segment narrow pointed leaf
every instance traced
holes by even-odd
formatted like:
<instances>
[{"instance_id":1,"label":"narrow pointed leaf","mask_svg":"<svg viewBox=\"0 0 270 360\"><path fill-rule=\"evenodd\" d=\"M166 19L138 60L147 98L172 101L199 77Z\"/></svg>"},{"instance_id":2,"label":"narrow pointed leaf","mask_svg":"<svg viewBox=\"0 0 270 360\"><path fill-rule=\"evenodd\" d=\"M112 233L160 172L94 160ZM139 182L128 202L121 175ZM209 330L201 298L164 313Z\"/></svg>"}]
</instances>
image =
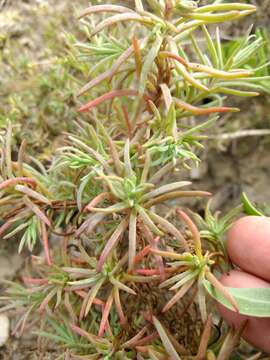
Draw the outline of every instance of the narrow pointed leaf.
<instances>
[{"instance_id":1,"label":"narrow pointed leaf","mask_svg":"<svg viewBox=\"0 0 270 360\"><path fill-rule=\"evenodd\" d=\"M90 6L82 11L78 17L78 19L80 19L88 15L90 15L94 13L100 13L105 12L120 13L133 12L133 10L123 6L115 5L110 5L112 4L104 5L98 5Z\"/></svg>"},{"instance_id":2,"label":"narrow pointed leaf","mask_svg":"<svg viewBox=\"0 0 270 360\"><path fill-rule=\"evenodd\" d=\"M118 242L121 236L124 232L126 229L128 225L128 223L127 219L124 219L117 227L110 238L107 242L103 251L98 262L97 266L97 270L99 273L102 269L104 262L105 262L108 255L111 252Z\"/></svg>"},{"instance_id":3,"label":"narrow pointed leaf","mask_svg":"<svg viewBox=\"0 0 270 360\"><path fill-rule=\"evenodd\" d=\"M137 21L143 23L148 23L149 21L149 19L138 14L134 12L125 12L127 13L118 14L110 17L104 20L97 25L91 34L91 36L94 36L105 28L109 26L113 25L119 22L128 21Z\"/></svg>"},{"instance_id":4,"label":"narrow pointed leaf","mask_svg":"<svg viewBox=\"0 0 270 360\"><path fill-rule=\"evenodd\" d=\"M146 86L148 76L149 72L153 66L155 60L157 56L163 40L162 37L158 36L152 47L149 52L145 59L143 64L139 83L139 87L138 92L139 90L139 95L142 96L144 94Z\"/></svg>"},{"instance_id":5,"label":"narrow pointed leaf","mask_svg":"<svg viewBox=\"0 0 270 360\"><path fill-rule=\"evenodd\" d=\"M137 225L136 227L137 220L137 216L136 211L134 208L131 212L129 222L129 270L131 270L132 269L134 265L134 261L136 254L136 247L137 229Z\"/></svg>"},{"instance_id":6,"label":"narrow pointed leaf","mask_svg":"<svg viewBox=\"0 0 270 360\"><path fill-rule=\"evenodd\" d=\"M242 195L241 200L243 205L244 211L247 215L264 216L264 214L255 207L248 198L246 194L247 193L242 193Z\"/></svg>"},{"instance_id":7,"label":"narrow pointed leaf","mask_svg":"<svg viewBox=\"0 0 270 360\"><path fill-rule=\"evenodd\" d=\"M167 334L159 320L155 317L153 317L153 322L155 327L158 332L165 349L170 357L171 360L181 360L180 356L177 353L174 347Z\"/></svg>"},{"instance_id":8,"label":"narrow pointed leaf","mask_svg":"<svg viewBox=\"0 0 270 360\"><path fill-rule=\"evenodd\" d=\"M137 91L136 90L128 89L122 89L120 90L113 90L91 101L79 108L78 112L84 112L88 111L97 106L108 100L112 100L118 97L131 96L135 96L137 95Z\"/></svg>"},{"instance_id":9,"label":"narrow pointed leaf","mask_svg":"<svg viewBox=\"0 0 270 360\"><path fill-rule=\"evenodd\" d=\"M188 181L180 181L178 182L172 183L164 185L148 193L142 197L142 201L145 201L155 197L178 189L192 184Z\"/></svg>"}]
</instances>

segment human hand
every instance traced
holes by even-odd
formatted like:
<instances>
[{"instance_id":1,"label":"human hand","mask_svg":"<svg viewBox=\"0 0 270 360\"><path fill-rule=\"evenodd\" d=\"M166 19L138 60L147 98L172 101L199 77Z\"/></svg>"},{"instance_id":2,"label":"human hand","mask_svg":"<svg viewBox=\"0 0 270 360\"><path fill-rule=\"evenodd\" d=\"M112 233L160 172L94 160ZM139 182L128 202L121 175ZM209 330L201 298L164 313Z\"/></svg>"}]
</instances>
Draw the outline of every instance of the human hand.
<instances>
[{"instance_id":1,"label":"human hand","mask_svg":"<svg viewBox=\"0 0 270 360\"><path fill-rule=\"evenodd\" d=\"M227 248L228 254L231 260L240 270L233 270L228 274L223 275L220 280L225 286L237 288L251 288L270 287L270 219L266 217L254 216L248 216L240 219L234 223L230 230L228 235ZM238 328L244 321L248 321L242 335L245 340L254 346L266 352L270 353L270 318L251 317L239 314L226 308L220 304L218 304L219 311L223 318L232 326Z\"/></svg>"}]
</instances>

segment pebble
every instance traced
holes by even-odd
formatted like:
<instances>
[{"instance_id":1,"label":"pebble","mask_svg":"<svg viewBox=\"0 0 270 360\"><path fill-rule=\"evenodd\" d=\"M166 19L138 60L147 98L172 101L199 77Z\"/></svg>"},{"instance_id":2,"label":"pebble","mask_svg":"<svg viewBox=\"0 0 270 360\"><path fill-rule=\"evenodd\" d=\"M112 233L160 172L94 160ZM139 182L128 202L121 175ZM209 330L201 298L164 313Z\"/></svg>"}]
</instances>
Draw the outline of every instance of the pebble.
<instances>
[{"instance_id":1,"label":"pebble","mask_svg":"<svg viewBox=\"0 0 270 360\"><path fill-rule=\"evenodd\" d=\"M4 314L0 314L0 347L2 347L7 341L9 337L9 318Z\"/></svg>"},{"instance_id":2,"label":"pebble","mask_svg":"<svg viewBox=\"0 0 270 360\"><path fill-rule=\"evenodd\" d=\"M17 254L12 255L8 255L6 254L0 255L0 280L5 279L12 279L15 275L22 265L23 261L23 258L16 253Z\"/></svg>"}]
</instances>

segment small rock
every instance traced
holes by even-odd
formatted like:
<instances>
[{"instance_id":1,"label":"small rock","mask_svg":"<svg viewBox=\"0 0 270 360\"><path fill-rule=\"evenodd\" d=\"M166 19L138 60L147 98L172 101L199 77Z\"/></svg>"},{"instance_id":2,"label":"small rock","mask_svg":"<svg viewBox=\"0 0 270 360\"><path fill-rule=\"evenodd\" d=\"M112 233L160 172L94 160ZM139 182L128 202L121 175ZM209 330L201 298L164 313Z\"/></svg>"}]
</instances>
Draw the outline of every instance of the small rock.
<instances>
[{"instance_id":1,"label":"small rock","mask_svg":"<svg viewBox=\"0 0 270 360\"><path fill-rule=\"evenodd\" d=\"M1 255L0 258L0 280L5 279L12 279L20 268L22 264L23 260L18 254L13 254L15 255L8 255L10 256L5 255Z\"/></svg>"},{"instance_id":2,"label":"small rock","mask_svg":"<svg viewBox=\"0 0 270 360\"><path fill-rule=\"evenodd\" d=\"M4 314L0 314L0 347L2 347L7 341L9 337L9 318Z\"/></svg>"},{"instance_id":3,"label":"small rock","mask_svg":"<svg viewBox=\"0 0 270 360\"><path fill-rule=\"evenodd\" d=\"M197 167L192 167L190 171L190 176L192 180L199 180L201 177L201 173L199 168Z\"/></svg>"}]
</instances>

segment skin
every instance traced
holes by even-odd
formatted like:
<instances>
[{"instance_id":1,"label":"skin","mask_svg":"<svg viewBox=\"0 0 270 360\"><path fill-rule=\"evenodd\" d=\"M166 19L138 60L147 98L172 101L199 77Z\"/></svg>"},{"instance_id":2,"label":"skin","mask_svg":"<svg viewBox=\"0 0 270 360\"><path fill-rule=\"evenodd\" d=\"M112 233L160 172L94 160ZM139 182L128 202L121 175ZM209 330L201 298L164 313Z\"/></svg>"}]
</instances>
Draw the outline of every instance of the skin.
<instances>
[{"instance_id":1,"label":"skin","mask_svg":"<svg viewBox=\"0 0 270 360\"><path fill-rule=\"evenodd\" d=\"M240 268L239 270L231 270L228 274L224 274L220 279L223 285L230 287L241 288L251 288L270 287L270 219L266 217L252 216L248 216L240 219L233 224L228 235L227 248L228 254L232 262ZM226 308L220 304L217 305L221 316L232 326L238 329L243 321L248 321L242 336L248 342L259 349L264 351L270 354L270 318L261 318L244 316L237 313Z\"/></svg>"},{"instance_id":2,"label":"skin","mask_svg":"<svg viewBox=\"0 0 270 360\"><path fill-rule=\"evenodd\" d=\"M243 270L270 282L270 218L257 216L247 216L236 221L230 229L228 235L227 248L228 254L232 262Z\"/></svg>"},{"instance_id":3,"label":"skin","mask_svg":"<svg viewBox=\"0 0 270 360\"><path fill-rule=\"evenodd\" d=\"M239 314L226 308L220 304L218 304L218 308L221 315L225 320L228 323L235 328L239 328L241 324L245 321L247 322L245 329L242 335L243 338L252 345L259 349L264 351L270 354L270 318L263 318L251 317ZM224 274L221 279L222 284L229 287L242 288L246 287L251 288L270 287L270 283L263 280L240 270L233 270L228 274Z\"/></svg>"}]
</instances>

